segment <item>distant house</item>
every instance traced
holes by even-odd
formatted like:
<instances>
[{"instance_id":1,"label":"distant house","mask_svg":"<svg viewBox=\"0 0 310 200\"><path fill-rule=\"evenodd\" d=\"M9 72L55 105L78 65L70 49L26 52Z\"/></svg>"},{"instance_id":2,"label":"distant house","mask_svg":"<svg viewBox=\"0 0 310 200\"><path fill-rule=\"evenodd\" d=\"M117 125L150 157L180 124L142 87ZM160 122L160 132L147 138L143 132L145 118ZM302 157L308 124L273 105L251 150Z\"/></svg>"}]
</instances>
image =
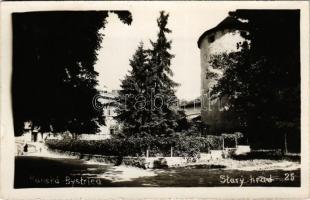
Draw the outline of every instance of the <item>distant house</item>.
<instances>
[{"instance_id":1,"label":"distant house","mask_svg":"<svg viewBox=\"0 0 310 200\"><path fill-rule=\"evenodd\" d=\"M118 96L118 90L112 90L110 93L106 88L102 91L104 92L101 94L103 101L102 100L103 106L103 113L105 117L105 121L106 125L102 127L101 132L101 134L107 135L105 136L108 138L112 137L110 136L117 133L116 132L118 129L118 124L116 120L114 119L117 115L115 111L118 105L117 101L116 103L116 99Z\"/></svg>"},{"instance_id":2,"label":"distant house","mask_svg":"<svg viewBox=\"0 0 310 200\"><path fill-rule=\"evenodd\" d=\"M229 52L238 51L237 47L237 43L241 42L245 40L241 35L248 34L245 23L236 19L232 17L226 17L223 21L213 28L204 32L199 38L197 43L200 50L201 68L201 120L208 125L208 132L212 134L213 133L229 132L234 131L237 127L237 123L233 113L229 111L229 107L227 105L227 101L225 98L219 99L210 99L210 93L212 88L216 83L216 79L207 77L208 72L212 72L218 74L220 78L224 71L218 70L213 68L210 63L210 59L212 55L219 54L225 52Z\"/></svg>"},{"instance_id":3,"label":"distant house","mask_svg":"<svg viewBox=\"0 0 310 200\"><path fill-rule=\"evenodd\" d=\"M111 138L112 135L117 134L117 133L119 129L119 125L115 119L116 115L117 115L115 111L118 105L116 101L116 99L118 96L118 90L114 90L110 91L105 87L104 88L101 92L100 99L98 99L103 105L103 114L105 118L105 125L100 128L100 132L95 134L83 134L79 136L80 139L89 140L95 140L106 139Z\"/></svg>"},{"instance_id":4,"label":"distant house","mask_svg":"<svg viewBox=\"0 0 310 200\"><path fill-rule=\"evenodd\" d=\"M24 130L23 134L20 136L16 137L17 140L22 141L27 143L36 142L43 142L45 134L44 136L44 134L40 132L40 127L36 126L33 127L33 123L30 121L25 121L23 130Z\"/></svg>"},{"instance_id":5,"label":"distant house","mask_svg":"<svg viewBox=\"0 0 310 200\"><path fill-rule=\"evenodd\" d=\"M184 109L185 114L187 119L189 120L193 119L197 117L201 114L201 103L200 99L196 99L191 101L185 102L181 102L181 104L180 106L183 111Z\"/></svg>"}]
</instances>

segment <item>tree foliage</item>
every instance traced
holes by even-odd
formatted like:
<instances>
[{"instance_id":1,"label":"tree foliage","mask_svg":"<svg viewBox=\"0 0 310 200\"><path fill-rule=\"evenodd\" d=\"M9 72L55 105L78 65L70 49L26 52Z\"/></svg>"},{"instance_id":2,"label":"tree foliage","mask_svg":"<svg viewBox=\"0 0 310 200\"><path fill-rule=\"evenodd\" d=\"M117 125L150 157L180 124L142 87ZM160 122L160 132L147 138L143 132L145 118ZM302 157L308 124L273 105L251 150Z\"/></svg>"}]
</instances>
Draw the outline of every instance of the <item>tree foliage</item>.
<instances>
[{"instance_id":1,"label":"tree foliage","mask_svg":"<svg viewBox=\"0 0 310 200\"><path fill-rule=\"evenodd\" d=\"M125 77L121 84L121 88L122 88L119 92L119 102L121 103L119 107L116 111L118 114L117 119L121 122L123 126L122 131L124 135L128 136L135 135L139 134L139 136L146 135L143 133L148 132L148 127L144 124L148 122L150 112L149 108L151 103L145 100L148 96L148 92L147 77L150 72L148 68L146 67L147 63L147 55L146 50L143 49L143 44L141 43L132 59L130 62L131 69L130 74Z\"/></svg>"},{"instance_id":2,"label":"tree foliage","mask_svg":"<svg viewBox=\"0 0 310 200\"><path fill-rule=\"evenodd\" d=\"M243 35L246 39L250 40L250 45L247 41L239 45L239 51L230 53L225 53L213 56L211 63L214 68L223 70L223 76L217 77L211 74L212 78L217 78L218 82L212 89L212 93L213 97L227 98L229 105L231 111L235 112L241 124L248 133L253 143L257 142L262 147L269 147L267 146L282 148L283 134L288 132L292 134L291 141L293 149L298 150L300 148L298 140L300 136L300 63L299 40L299 11L264 11L238 10L229 14L239 19L248 20L247 25L250 35Z\"/></svg>"},{"instance_id":3,"label":"tree foliage","mask_svg":"<svg viewBox=\"0 0 310 200\"><path fill-rule=\"evenodd\" d=\"M165 135L171 135L174 131L177 126L177 112L172 107L177 100L174 88L179 85L171 79L173 73L170 67L171 63L171 59L175 56L168 51L171 49L171 45L172 41L166 38L166 34L171 33L171 30L167 26L169 14L165 14L162 10L160 16L157 20L159 31L157 35L157 39L155 42L151 41L152 47L150 51L150 59L149 63L152 70L152 74L149 78L152 90L157 97L157 94L160 98L159 102L154 101L154 103L157 107L154 112L156 115L155 121L157 122L156 127L156 134L164 136Z\"/></svg>"},{"instance_id":4,"label":"tree foliage","mask_svg":"<svg viewBox=\"0 0 310 200\"><path fill-rule=\"evenodd\" d=\"M172 31L167 28L168 18L170 16L162 11L157 21L159 31L155 42L151 41L152 47L151 49L144 49L141 43L129 64L132 69L122 82L120 94L120 101L122 106L117 110L119 123L120 121L123 125L123 131L125 136L147 137L150 136L169 136L174 132L177 126L177 112L172 107L173 103L176 99L174 88L177 84L170 78L173 74L170 68L171 60L174 56L169 51L171 48L171 42L165 36Z\"/></svg>"},{"instance_id":5,"label":"tree foliage","mask_svg":"<svg viewBox=\"0 0 310 200\"><path fill-rule=\"evenodd\" d=\"M94 109L92 102L93 96L100 94L96 87L98 83L97 78L98 74L94 68L97 58L97 51L101 46L103 36L98 30L105 27L108 11L89 11L85 12L69 11L59 11L55 12L39 12L13 13L13 74L12 87L13 107L15 134L17 135L22 134L23 122L30 121L36 126L40 126L42 131L48 131L61 132L69 130L74 133L95 133L104 122L102 111ZM124 23L131 24L131 14L127 11L114 11Z\"/></svg>"}]
</instances>

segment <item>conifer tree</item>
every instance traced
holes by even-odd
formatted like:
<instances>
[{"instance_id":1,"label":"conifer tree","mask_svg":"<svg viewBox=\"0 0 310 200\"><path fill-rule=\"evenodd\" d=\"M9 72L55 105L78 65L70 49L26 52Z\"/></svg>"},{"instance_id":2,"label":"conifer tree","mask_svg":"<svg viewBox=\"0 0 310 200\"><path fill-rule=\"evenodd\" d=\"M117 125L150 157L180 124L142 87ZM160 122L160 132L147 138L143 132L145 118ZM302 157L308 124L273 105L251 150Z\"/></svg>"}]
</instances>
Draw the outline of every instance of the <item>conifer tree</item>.
<instances>
[{"instance_id":1,"label":"conifer tree","mask_svg":"<svg viewBox=\"0 0 310 200\"><path fill-rule=\"evenodd\" d=\"M147 59L147 52L143 48L143 43L141 43L130 61L130 65L132 69L129 71L129 75L126 75L124 79L121 84L121 89L119 93L119 98L118 100L120 104L116 111L118 115L117 120L121 122L123 126L123 136L140 136L141 128L143 125L144 121L147 117L146 109L143 108L146 107L146 103L140 100L143 99L147 89L146 82L148 74L148 70L146 69Z\"/></svg>"},{"instance_id":2,"label":"conifer tree","mask_svg":"<svg viewBox=\"0 0 310 200\"><path fill-rule=\"evenodd\" d=\"M167 26L169 15L162 11L161 10L160 16L157 20L159 31L157 35L157 39L155 42L151 41L152 49L149 51L150 55L150 60L149 64L152 71L152 77L150 78L153 91L152 92L152 97L154 100L153 105L155 108L154 112L156 113L156 124L157 130L156 134L160 136L168 136L172 134L177 126L177 113L173 106L177 99L175 95L175 91L174 89L178 84L171 79L173 73L170 67L171 63L171 59L175 56L168 51L171 49L171 45L172 41L167 39L166 34L171 33L171 30Z\"/></svg>"},{"instance_id":3,"label":"conifer tree","mask_svg":"<svg viewBox=\"0 0 310 200\"><path fill-rule=\"evenodd\" d=\"M122 89L120 92L120 101L121 105L117 111L118 115L117 119L123 124L123 132L124 136L147 137L168 137L173 133L177 126L177 112L172 107L176 99L174 88L177 84L170 78L173 74L170 68L171 60L174 56L169 51L171 48L171 43L164 34L172 32L166 27L169 15L161 12L157 23L159 28L158 39L154 42L151 41L152 49L144 50L141 43L130 62L131 69L130 74L126 76L121 85Z\"/></svg>"}]
</instances>

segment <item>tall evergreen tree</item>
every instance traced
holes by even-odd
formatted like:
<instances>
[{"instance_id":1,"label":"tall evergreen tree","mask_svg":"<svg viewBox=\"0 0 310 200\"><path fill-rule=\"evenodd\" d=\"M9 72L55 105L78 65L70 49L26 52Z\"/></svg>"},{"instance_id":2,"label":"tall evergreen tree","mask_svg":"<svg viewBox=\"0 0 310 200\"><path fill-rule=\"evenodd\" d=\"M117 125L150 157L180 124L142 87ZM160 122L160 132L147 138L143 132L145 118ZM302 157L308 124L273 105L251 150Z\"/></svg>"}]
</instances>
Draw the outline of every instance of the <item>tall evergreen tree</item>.
<instances>
[{"instance_id":1,"label":"tall evergreen tree","mask_svg":"<svg viewBox=\"0 0 310 200\"><path fill-rule=\"evenodd\" d=\"M142 101L142 99L146 100L146 96L147 86L146 84L149 71L146 66L147 62L147 52L143 48L143 43L140 44L133 57L130 61L130 65L132 69L129 71L129 75L126 75L125 79L121 82L121 89L119 93L119 99L120 105L116 111L118 114L117 118L123 125L123 132L124 136L141 136L142 130L141 130L144 123L148 116L146 101Z\"/></svg>"},{"instance_id":2,"label":"tall evergreen tree","mask_svg":"<svg viewBox=\"0 0 310 200\"><path fill-rule=\"evenodd\" d=\"M169 136L173 133L177 126L177 112L173 108L173 104L176 100L174 88L177 84L170 78L173 74L170 68L171 60L174 56L169 51L171 48L171 43L164 34L172 32L166 27L168 20L168 14L161 12L157 22L159 29L158 38L154 43L151 40L152 48L147 50L142 49L144 48L141 44L130 62L131 69L130 74L126 76L121 85L120 97L121 107L117 110L118 114L118 119L123 125L123 132L126 136L149 137Z\"/></svg>"},{"instance_id":3,"label":"tall evergreen tree","mask_svg":"<svg viewBox=\"0 0 310 200\"><path fill-rule=\"evenodd\" d=\"M170 67L171 63L171 59L175 56L168 51L171 49L171 45L172 41L166 38L166 34L171 33L171 30L167 26L169 15L162 11L161 10L160 16L157 20L159 31L157 35L157 39L155 42L151 41L152 49L149 51L150 55L150 61L149 65L152 70L152 75L149 79L153 89L152 96L154 100L153 104L156 108L154 112L156 113L156 125L157 129L156 134L163 136L171 135L174 131L177 126L177 122L176 121L177 115L173 105L177 99L175 95L175 91L174 89L178 84L171 79L173 73Z\"/></svg>"}]
</instances>

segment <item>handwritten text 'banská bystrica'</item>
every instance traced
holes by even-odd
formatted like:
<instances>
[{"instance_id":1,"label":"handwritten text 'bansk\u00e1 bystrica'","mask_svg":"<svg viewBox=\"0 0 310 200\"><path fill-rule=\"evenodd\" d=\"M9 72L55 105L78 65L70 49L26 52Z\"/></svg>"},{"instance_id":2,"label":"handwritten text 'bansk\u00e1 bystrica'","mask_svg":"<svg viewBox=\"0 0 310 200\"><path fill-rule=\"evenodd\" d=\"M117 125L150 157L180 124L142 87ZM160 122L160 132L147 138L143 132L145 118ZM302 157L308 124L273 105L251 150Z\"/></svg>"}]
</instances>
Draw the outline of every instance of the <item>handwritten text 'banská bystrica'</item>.
<instances>
[{"instance_id":1,"label":"handwritten text 'bansk\u00e1 bystrica'","mask_svg":"<svg viewBox=\"0 0 310 200\"><path fill-rule=\"evenodd\" d=\"M32 177L34 176L30 177L30 181L41 185L63 185L82 186L97 186L102 184L101 179L97 178L85 177L77 176L73 177L69 176L61 177L55 176L57 177Z\"/></svg>"}]
</instances>

